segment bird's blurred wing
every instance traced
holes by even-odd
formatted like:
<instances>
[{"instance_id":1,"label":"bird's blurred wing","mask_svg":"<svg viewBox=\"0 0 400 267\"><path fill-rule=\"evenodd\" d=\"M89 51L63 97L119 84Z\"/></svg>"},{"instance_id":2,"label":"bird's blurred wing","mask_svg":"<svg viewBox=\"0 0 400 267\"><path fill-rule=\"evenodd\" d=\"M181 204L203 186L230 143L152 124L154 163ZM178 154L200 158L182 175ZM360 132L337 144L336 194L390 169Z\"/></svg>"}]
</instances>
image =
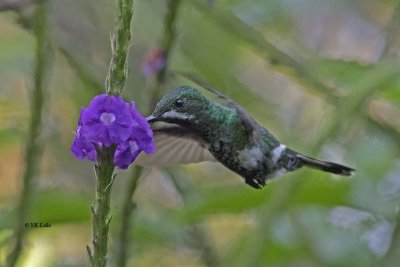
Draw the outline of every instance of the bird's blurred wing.
<instances>
[{"instance_id":1,"label":"bird's blurred wing","mask_svg":"<svg viewBox=\"0 0 400 267\"><path fill-rule=\"evenodd\" d=\"M194 163L206 161L216 161L207 148L207 147L203 140L196 134L182 127L173 124L157 123L152 125L156 147L155 153L151 155L146 155L143 151L138 157L133 164L147 166L154 165L163 166Z\"/></svg>"}]
</instances>

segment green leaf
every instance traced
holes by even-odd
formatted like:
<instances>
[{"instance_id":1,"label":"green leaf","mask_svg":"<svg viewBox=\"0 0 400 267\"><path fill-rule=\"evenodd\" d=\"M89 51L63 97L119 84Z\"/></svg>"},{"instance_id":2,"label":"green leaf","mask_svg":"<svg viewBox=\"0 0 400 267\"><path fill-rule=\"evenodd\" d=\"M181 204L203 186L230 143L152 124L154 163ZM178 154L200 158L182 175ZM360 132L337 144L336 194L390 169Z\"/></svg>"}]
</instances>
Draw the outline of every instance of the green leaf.
<instances>
[{"instance_id":1,"label":"green leaf","mask_svg":"<svg viewBox=\"0 0 400 267\"><path fill-rule=\"evenodd\" d=\"M293 177L282 178L271 183L261 190L255 190L245 185L209 189L203 192L193 200L189 198L184 209L176 212L177 218L186 221L191 222L200 220L215 214L238 213L251 211L270 201L270 196L273 190L278 190L282 187L291 182L290 178L297 179L304 179L293 195L287 195L287 205L318 204L326 206L344 205L348 202L348 198L351 188L351 179L338 181L331 179L329 175L324 174L314 171L304 171L305 174L315 172L315 175L297 175Z\"/></svg>"},{"instance_id":2,"label":"green leaf","mask_svg":"<svg viewBox=\"0 0 400 267\"><path fill-rule=\"evenodd\" d=\"M63 223L76 222L89 221L90 217L90 200L89 196L73 192L63 192L51 190L37 192L32 204L32 208L29 215L29 218L34 221L54 223Z\"/></svg>"},{"instance_id":3,"label":"green leaf","mask_svg":"<svg viewBox=\"0 0 400 267\"><path fill-rule=\"evenodd\" d=\"M66 191L62 192L54 190L45 190L36 192L35 193L34 198L31 204L26 223L33 222L38 222L54 224L60 223L83 222L89 222L90 218L90 199L88 196L74 192L70 192ZM2 209L0 213L0 230L13 227L13 222L15 218L15 210L9 209L10 205L6 205L7 208Z\"/></svg>"}]
</instances>

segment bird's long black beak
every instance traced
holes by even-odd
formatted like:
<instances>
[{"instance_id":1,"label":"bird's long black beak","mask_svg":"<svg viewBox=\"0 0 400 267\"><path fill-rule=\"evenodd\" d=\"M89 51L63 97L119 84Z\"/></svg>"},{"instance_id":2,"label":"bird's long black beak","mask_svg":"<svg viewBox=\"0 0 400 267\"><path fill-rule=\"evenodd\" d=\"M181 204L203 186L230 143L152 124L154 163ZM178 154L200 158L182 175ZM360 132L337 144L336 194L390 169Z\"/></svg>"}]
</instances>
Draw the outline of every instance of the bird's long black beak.
<instances>
[{"instance_id":1,"label":"bird's long black beak","mask_svg":"<svg viewBox=\"0 0 400 267\"><path fill-rule=\"evenodd\" d=\"M147 122L150 122L148 123L156 121L158 117L151 115L146 118Z\"/></svg>"}]
</instances>

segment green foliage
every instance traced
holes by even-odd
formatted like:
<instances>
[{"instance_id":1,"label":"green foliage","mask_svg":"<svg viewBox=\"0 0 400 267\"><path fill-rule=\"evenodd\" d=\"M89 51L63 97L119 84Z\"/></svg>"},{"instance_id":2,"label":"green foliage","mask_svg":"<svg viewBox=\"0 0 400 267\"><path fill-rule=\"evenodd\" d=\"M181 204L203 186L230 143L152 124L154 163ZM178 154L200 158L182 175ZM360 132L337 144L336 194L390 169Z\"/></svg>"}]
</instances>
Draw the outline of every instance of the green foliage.
<instances>
[{"instance_id":1,"label":"green foliage","mask_svg":"<svg viewBox=\"0 0 400 267\"><path fill-rule=\"evenodd\" d=\"M39 191L33 200L30 208L27 221L32 222L51 222L53 227L59 224L85 222L89 222L90 216L87 211L87 204L91 199L87 196L73 192L61 192L53 190L47 190L45 191ZM13 224L14 213L5 208L1 210L0 223L0 230L3 230L11 228ZM8 204L8 206L12 206L12 204Z\"/></svg>"}]
</instances>

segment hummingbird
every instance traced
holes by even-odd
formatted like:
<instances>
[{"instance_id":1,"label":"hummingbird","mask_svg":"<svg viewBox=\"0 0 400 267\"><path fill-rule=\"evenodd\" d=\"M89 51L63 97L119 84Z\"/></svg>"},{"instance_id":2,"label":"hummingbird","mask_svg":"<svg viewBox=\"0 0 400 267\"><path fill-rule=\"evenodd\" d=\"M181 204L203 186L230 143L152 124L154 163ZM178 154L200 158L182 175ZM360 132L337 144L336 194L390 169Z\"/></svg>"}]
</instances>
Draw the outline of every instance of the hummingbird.
<instances>
[{"instance_id":1,"label":"hummingbird","mask_svg":"<svg viewBox=\"0 0 400 267\"><path fill-rule=\"evenodd\" d=\"M182 164L206 161L219 162L244 178L246 184L258 189L263 187L269 179L294 171L304 166L339 175L346 176L352 175L355 170L336 163L324 161L309 157L289 148L283 144L264 127L258 123L239 105L228 97L211 88L206 88L219 97L225 99L228 105L223 105L212 100L203 95L199 90L189 86L181 86L165 95L157 104L152 114L145 119L152 125L157 150L154 155L149 157L139 157L138 163L142 165L159 165Z\"/></svg>"}]
</instances>

